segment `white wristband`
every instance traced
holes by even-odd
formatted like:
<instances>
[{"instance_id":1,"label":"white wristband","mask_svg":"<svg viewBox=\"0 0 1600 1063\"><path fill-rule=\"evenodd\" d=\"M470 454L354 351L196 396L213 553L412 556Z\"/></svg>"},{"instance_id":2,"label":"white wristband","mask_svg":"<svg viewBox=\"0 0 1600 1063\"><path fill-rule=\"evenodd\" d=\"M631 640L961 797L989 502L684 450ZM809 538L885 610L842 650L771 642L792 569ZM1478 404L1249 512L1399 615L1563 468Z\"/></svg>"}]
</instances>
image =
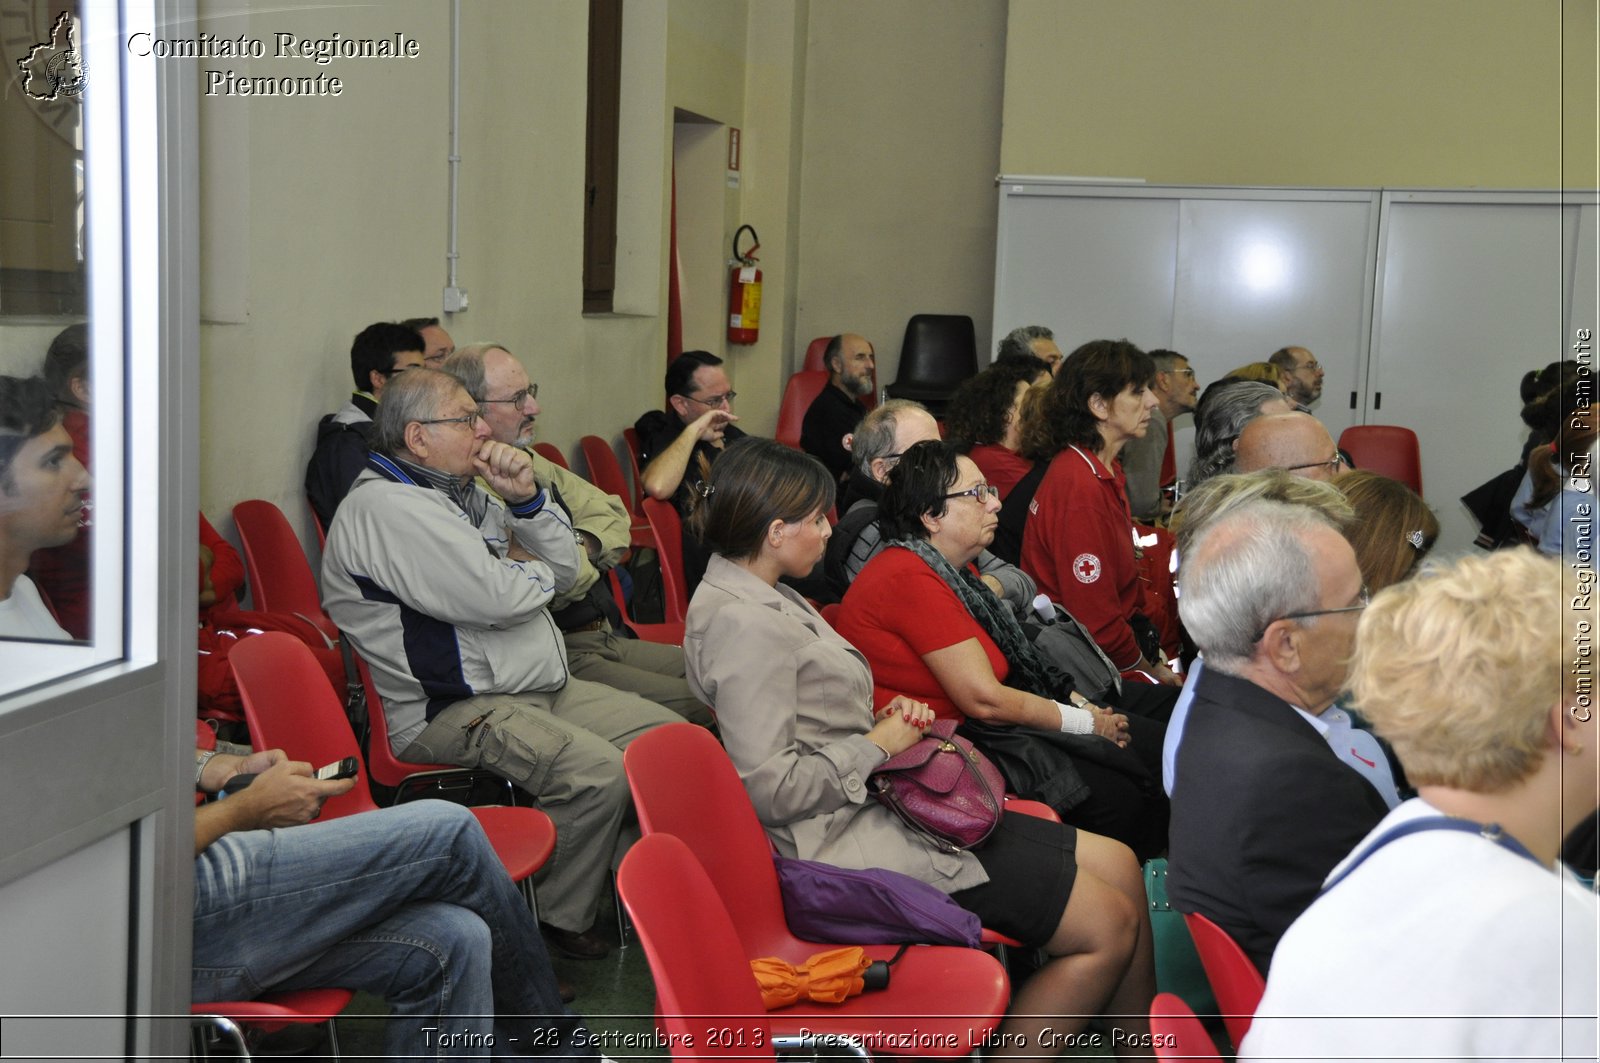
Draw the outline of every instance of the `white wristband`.
<instances>
[{"instance_id":1,"label":"white wristband","mask_svg":"<svg viewBox=\"0 0 1600 1063\"><path fill-rule=\"evenodd\" d=\"M1090 710L1072 706L1062 702L1056 702L1061 716L1060 731L1064 733L1082 735L1089 735L1094 733L1094 715Z\"/></svg>"}]
</instances>

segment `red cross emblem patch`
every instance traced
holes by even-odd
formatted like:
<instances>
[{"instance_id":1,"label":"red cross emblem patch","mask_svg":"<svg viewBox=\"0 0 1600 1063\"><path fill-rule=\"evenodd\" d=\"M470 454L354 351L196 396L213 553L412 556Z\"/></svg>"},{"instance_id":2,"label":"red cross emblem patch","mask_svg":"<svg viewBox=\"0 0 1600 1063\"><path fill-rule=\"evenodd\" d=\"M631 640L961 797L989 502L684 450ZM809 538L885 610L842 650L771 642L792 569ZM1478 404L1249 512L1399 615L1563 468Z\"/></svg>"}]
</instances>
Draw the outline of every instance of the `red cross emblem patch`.
<instances>
[{"instance_id":1,"label":"red cross emblem patch","mask_svg":"<svg viewBox=\"0 0 1600 1063\"><path fill-rule=\"evenodd\" d=\"M1075 558L1072 565L1073 575L1082 583L1089 584L1097 581L1101 574L1102 566L1100 560L1096 555L1088 553L1082 553Z\"/></svg>"}]
</instances>

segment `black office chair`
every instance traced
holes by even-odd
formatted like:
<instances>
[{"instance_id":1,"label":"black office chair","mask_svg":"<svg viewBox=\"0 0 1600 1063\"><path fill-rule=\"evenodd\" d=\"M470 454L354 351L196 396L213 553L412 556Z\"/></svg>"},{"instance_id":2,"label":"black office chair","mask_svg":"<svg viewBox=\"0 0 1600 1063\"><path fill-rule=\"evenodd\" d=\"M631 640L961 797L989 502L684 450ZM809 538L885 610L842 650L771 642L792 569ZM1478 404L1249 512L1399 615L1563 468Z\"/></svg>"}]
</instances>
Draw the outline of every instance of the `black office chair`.
<instances>
[{"instance_id":1,"label":"black office chair","mask_svg":"<svg viewBox=\"0 0 1600 1063\"><path fill-rule=\"evenodd\" d=\"M952 394L961 383L978 372L975 332L972 319L965 315L918 314L911 317L906 328L896 380L885 389L890 397L915 400L927 406L936 417L941 417Z\"/></svg>"}]
</instances>

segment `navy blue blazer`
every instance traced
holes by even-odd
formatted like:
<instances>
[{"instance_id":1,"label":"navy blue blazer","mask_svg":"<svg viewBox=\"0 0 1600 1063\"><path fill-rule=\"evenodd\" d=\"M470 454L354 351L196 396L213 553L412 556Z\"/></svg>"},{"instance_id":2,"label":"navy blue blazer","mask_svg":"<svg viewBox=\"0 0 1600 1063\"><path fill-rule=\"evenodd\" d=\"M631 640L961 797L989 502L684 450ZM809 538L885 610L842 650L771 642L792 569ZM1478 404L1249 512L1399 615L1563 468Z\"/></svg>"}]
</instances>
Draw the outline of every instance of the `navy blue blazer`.
<instances>
[{"instance_id":1,"label":"navy blue blazer","mask_svg":"<svg viewBox=\"0 0 1600 1063\"><path fill-rule=\"evenodd\" d=\"M1231 934L1265 975L1280 936L1317 895L1326 876L1389 811L1375 789L1335 755L1322 736L1286 702L1253 683L1207 667L1199 679L1179 753L1178 780L1173 794L1169 842L1169 899L1178 910L1203 914Z\"/></svg>"}]
</instances>

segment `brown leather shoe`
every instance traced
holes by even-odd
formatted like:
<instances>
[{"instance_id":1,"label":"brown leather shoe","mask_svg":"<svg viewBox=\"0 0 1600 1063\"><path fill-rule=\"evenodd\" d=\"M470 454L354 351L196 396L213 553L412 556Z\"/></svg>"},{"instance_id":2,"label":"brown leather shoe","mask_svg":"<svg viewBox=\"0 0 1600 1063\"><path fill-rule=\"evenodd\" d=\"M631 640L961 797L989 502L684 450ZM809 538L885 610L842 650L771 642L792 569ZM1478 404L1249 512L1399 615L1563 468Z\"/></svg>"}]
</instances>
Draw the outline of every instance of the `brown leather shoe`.
<instances>
[{"instance_id":1,"label":"brown leather shoe","mask_svg":"<svg viewBox=\"0 0 1600 1063\"><path fill-rule=\"evenodd\" d=\"M574 959L589 960L604 958L611 950L611 945L595 934L592 930L580 933L566 930L541 923L541 930L548 945L564 955Z\"/></svg>"},{"instance_id":2,"label":"brown leather shoe","mask_svg":"<svg viewBox=\"0 0 1600 1063\"><path fill-rule=\"evenodd\" d=\"M568 1004L572 1003L576 998L576 992L574 987L564 979L558 979L558 991L561 1001Z\"/></svg>"}]
</instances>

